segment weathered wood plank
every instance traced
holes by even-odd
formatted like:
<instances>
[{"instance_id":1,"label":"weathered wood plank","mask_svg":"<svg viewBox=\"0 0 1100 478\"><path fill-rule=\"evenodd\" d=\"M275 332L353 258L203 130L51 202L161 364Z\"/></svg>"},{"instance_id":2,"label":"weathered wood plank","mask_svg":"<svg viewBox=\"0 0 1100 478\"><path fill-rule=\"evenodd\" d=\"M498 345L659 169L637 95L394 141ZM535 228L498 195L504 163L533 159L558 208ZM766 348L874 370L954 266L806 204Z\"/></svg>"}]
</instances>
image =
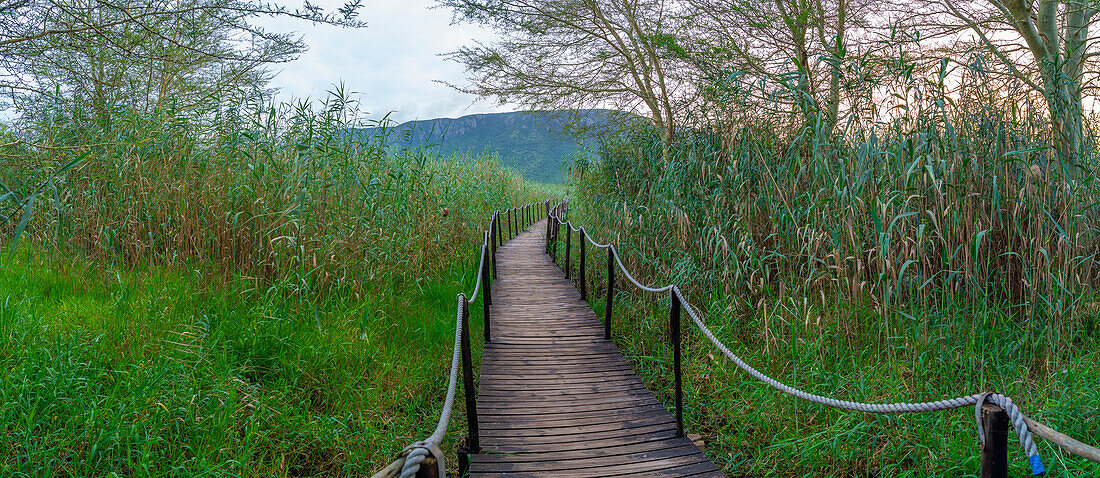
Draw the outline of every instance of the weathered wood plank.
<instances>
[{"instance_id":1,"label":"weathered wood plank","mask_svg":"<svg viewBox=\"0 0 1100 478\"><path fill-rule=\"evenodd\" d=\"M603 339L603 326L572 284L544 253L543 236L545 223L539 223L497 250L498 276L493 285L493 341L483 346L478 402L481 454L470 456L471 476L564 476L575 477L620 476L723 476L690 439L675 436L675 420L636 375L613 343Z\"/></svg>"}]
</instances>

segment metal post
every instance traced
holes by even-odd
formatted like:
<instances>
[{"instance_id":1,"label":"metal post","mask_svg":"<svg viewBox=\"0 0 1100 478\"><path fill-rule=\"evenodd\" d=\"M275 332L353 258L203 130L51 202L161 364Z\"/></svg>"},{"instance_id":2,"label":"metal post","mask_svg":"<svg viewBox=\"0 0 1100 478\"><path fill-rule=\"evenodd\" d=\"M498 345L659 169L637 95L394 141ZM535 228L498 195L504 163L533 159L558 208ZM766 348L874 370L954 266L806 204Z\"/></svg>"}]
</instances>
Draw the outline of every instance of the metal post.
<instances>
[{"instance_id":1,"label":"metal post","mask_svg":"<svg viewBox=\"0 0 1100 478\"><path fill-rule=\"evenodd\" d=\"M985 439L981 449L981 461L980 478L1008 478L1007 442L1009 429L1009 419L1007 414L1000 406L987 402L982 405L981 413L982 423Z\"/></svg>"},{"instance_id":2,"label":"metal post","mask_svg":"<svg viewBox=\"0 0 1100 478\"><path fill-rule=\"evenodd\" d=\"M607 272L608 281L607 288L607 293L605 309L604 335L606 340L611 340L611 325L613 305L614 287L614 275L615 271L614 264L615 259L614 256L615 253L613 247L609 246L608 249Z\"/></svg>"},{"instance_id":3,"label":"metal post","mask_svg":"<svg viewBox=\"0 0 1100 478\"><path fill-rule=\"evenodd\" d=\"M580 249L579 272L580 285L579 290L581 295L582 301L587 301L586 280L586 259L585 257L587 237L585 229L582 226L579 236Z\"/></svg>"},{"instance_id":4,"label":"metal post","mask_svg":"<svg viewBox=\"0 0 1100 478\"><path fill-rule=\"evenodd\" d=\"M674 288L670 292L671 311L670 309L670 328L669 332L673 349L673 359L675 390L676 422L677 424L676 437L684 437L684 431L682 414L683 410L682 399L681 347L681 333L680 314L681 304Z\"/></svg>"},{"instance_id":5,"label":"metal post","mask_svg":"<svg viewBox=\"0 0 1100 478\"><path fill-rule=\"evenodd\" d=\"M480 453L478 423L472 364L472 355L469 330L469 302L463 295L461 316L462 322L462 329L460 334L463 372L463 381L467 418L469 432L467 438L467 447L470 452L475 454Z\"/></svg>"},{"instance_id":6,"label":"metal post","mask_svg":"<svg viewBox=\"0 0 1100 478\"><path fill-rule=\"evenodd\" d=\"M491 342L491 322L490 311L492 303L492 289L489 276L489 269L486 264L481 269L482 286L484 290L483 301L484 342ZM483 254L486 252L483 245Z\"/></svg>"}]
</instances>

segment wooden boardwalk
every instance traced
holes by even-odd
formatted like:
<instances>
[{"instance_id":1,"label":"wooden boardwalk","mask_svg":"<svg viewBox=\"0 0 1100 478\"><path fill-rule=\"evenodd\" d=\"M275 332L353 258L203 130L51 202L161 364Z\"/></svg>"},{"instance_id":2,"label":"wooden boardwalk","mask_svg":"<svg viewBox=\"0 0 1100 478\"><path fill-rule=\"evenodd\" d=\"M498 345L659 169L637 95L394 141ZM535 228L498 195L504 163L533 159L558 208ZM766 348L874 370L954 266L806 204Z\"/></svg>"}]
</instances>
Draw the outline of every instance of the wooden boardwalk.
<instances>
[{"instance_id":1,"label":"wooden boardwalk","mask_svg":"<svg viewBox=\"0 0 1100 478\"><path fill-rule=\"evenodd\" d=\"M544 252L545 219L497 250L498 278L493 286L491 313L492 342L484 345L477 405L479 419L481 454L469 456L472 476L557 476L582 477L639 476L724 476L689 439L675 437L676 421L633 372L614 344L603 338L603 326L564 274Z\"/></svg>"}]
</instances>

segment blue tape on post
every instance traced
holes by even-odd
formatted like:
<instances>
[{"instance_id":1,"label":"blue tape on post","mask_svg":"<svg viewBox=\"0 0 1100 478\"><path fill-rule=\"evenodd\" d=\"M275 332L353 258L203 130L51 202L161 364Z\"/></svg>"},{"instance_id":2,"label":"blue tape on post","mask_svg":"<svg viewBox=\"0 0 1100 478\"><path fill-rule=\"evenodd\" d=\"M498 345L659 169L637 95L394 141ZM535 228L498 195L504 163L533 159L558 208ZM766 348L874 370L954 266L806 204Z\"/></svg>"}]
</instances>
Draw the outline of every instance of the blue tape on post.
<instances>
[{"instance_id":1,"label":"blue tape on post","mask_svg":"<svg viewBox=\"0 0 1100 478\"><path fill-rule=\"evenodd\" d=\"M1034 455L1029 457L1033 475L1041 475L1045 473L1045 468L1043 464L1039 455Z\"/></svg>"}]
</instances>

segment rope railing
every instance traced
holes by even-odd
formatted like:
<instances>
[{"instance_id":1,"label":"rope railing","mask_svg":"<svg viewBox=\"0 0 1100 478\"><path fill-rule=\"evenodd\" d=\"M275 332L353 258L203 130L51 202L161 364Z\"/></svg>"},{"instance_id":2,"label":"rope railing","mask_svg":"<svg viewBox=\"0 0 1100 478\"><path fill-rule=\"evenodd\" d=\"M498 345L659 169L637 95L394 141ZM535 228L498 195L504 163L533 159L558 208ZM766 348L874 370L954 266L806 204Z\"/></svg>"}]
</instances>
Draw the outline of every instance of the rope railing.
<instances>
[{"instance_id":1,"label":"rope railing","mask_svg":"<svg viewBox=\"0 0 1100 478\"><path fill-rule=\"evenodd\" d=\"M461 293L457 295L455 334L446 394L437 424L431 435L406 447L397 459L375 474L372 478L404 478L421 477L442 478L446 476L444 455L439 445L448 430L458 387L459 370L461 366L468 430L465 441L458 449L460 475L468 468L468 454L479 453L480 449L470 336L469 315L469 304L480 297L483 302L483 340L488 343L491 339L491 322L490 307L492 303L491 284L496 275L496 253L498 248L534 223L536 218L552 210L551 201L547 200L493 212L489 220L489 226L483 231L475 283L471 294Z\"/></svg>"},{"instance_id":2,"label":"rope railing","mask_svg":"<svg viewBox=\"0 0 1100 478\"><path fill-rule=\"evenodd\" d=\"M575 228L567 217L568 209L566 200L547 210L547 251L556 263L560 226L566 226L566 248L563 268L569 278L571 251L569 239L573 232L579 233L581 248L579 287L584 298L587 287L585 274L583 245L587 243L598 249L607 250L607 274L608 282L604 324L605 339L611 339L611 323L616 269L638 289L651 293L668 293L671 303L669 332L673 350L677 435L683 437L680 309L686 310L693 323L710 343L741 369L758 380L784 393L807 401L837 408L873 413L901 413L939 411L974 406L980 441L983 445L981 458L982 476L1007 476L1007 448L1003 440L1007 437L1007 427L1011 425L1023 447L1034 475L1045 474L1045 469L1032 436L1039 435L1070 453L1100 464L1100 449L1080 442L1026 416L1008 396L993 392L978 393L944 400L912 403L868 403L843 400L810 393L783 383L761 372L747 363L720 341L701 318L695 307L690 304L678 286L674 284L656 287L640 283L626 267L613 244L601 244L590 237L584 227Z\"/></svg>"}]
</instances>

